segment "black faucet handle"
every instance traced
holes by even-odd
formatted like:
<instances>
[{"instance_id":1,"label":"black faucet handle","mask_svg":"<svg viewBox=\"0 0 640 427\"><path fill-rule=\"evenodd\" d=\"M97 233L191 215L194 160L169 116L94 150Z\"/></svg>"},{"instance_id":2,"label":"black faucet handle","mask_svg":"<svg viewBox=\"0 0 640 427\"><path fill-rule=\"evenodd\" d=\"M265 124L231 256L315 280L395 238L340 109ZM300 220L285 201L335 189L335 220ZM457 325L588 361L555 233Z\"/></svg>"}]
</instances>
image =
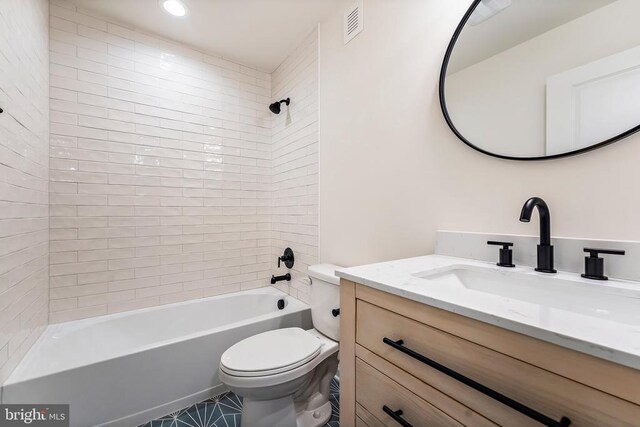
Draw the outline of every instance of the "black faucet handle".
<instances>
[{"instance_id":1,"label":"black faucet handle","mask_svg":"<svg viewBox=\"0 0 640 427\"><path fill-rule=\"evenodd\" d=\"M281 264L281 262L284 262L285 266L289 269L293 268L295 259L294 254L291 248L287 247L284 251L283 255L278 257L278 268L280 268Z\"/></svg>"},{"instance_id":2,"label":"black faucet handle","mask_svg":"<svg viewBox=\"0 0 640 427\"><path fill-rule=\"evenodd\" d=\"M604 249L584 248L584 252L589 252L591 257L595 257L597 258L599 254L618 255L625 255L625 250Z\"/></svg>"},{"instance_id":3,"label":"black faucet handle","mask_svg":"<svg viewBox=\"0 0 640 427\"><path fill-rule=\"evenodd\" d=\"M494 241L487 241L487 244L490 245L503 246L504 249L508 249L509 247L514 246L514 243L510 242Z\"/></svg>"},{"instance_id":4,"label":"black faucet handle","mask_svg":"<svg viewBox=\"0 0 640 427\"><path fill-rule=\"evenodd\" d=\"M512 260L513 256L513 251L509 248L515 245L511 242L491 241L487 241L487 244L490 245L503 246L500 250L500 254L499 261L496 265L503 267L515 267Z\"/></svg>"},{"instance_id":5,"label":"black faucet handle","mask_svg":"<svg viewBox=\"0 0 640 427\"><path fill-rule=\"evenodd\" d=\"M626 251L622 250L603 249L589 248L584 248L584 252L588 252L589 256L585 258L585 272L582 277L595 280L608 280L608 277L604 275L604 259L599 257L600 254L615 255L625 255Z\"/></svg>"}]
</instances>

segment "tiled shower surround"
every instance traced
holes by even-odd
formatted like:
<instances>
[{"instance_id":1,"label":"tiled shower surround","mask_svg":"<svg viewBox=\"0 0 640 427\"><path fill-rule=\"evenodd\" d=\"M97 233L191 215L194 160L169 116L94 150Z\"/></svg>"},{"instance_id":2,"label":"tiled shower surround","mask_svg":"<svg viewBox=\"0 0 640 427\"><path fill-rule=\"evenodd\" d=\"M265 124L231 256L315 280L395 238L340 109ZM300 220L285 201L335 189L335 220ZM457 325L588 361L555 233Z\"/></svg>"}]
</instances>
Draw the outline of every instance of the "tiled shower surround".
<instances>
[{"instance_id":1,"label":"tiled shower surround","mask_svg":"<svg viewBox=\"0 0 640 427\"><path fill-rule=\"evenodd\" d=\"M317 68L310 69L305 59L303 71L290 59L285 62L293 83L277 83L293 100L289 119L285 108L275 121L267 108L272 99L272 75L77 11L71 2L56 1L51 4L50 55L51 64L50 235L50 323L66 321L269 285L270 276L275 270L276 256L288 245L295 250L302 265L314 262L317 257L317 167L309 162L317 162L317 120L308 119L317 112ZM317 54L317 34L315 30L303 44L304 57ZM302 283L284 289L304 299L309 294ZM293 223L288 232L282 228L282 223Z\"/></svg>"},{"instance_id":2,"label":"tiled shower surround","mask_svg":"<svg viewBox=\"0 0 640 427\"><path fill-rule=\"evenodd\" d=\"M0 116L0 378L1 385L47 325L48 287L48 154L49 94L48 53L48 0L0 0L0 106L4 111Z\"/></svg>"},{"instance_id":3,"label":"tiled shower surround","mask_svg":"<svg viewBox=\"0 0 640 427\"><path fill-rule=\"evenodd\" d=\"M272 247L274 251L272 258L282 255L282 248L291 247L296 256L290 285L283 285L281 289L304 301L309 301L309 283L307 275L307 267L318 262L318 150L319 139L318 118L318 40L317 31L313 31L279 67L272 73L272 89L274 101L291 97L292 103L288 115L286 107L281 114L273 117L272 160ZM274 270L274 274L284 274L284 268L280 271Z\"/></svg>"}]
</instances>

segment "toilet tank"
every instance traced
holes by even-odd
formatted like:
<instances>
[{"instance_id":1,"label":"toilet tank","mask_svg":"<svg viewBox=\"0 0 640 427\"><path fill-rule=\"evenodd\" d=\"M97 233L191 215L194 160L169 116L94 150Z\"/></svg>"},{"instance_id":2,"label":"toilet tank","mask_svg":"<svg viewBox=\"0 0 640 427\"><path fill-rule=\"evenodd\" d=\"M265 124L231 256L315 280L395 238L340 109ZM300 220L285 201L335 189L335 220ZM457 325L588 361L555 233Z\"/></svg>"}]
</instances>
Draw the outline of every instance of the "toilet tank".
<instances>
[{"instance_id":1,"label":"toilet tank","mask_svg":"<svg viewBox=\"0 0 640 427\"><path fill-rule=\"evenodd\" d=\"M309 266L308 272L311 282L311 299L310 304L311 308L312 320L314 328L326 336L336 341L339 341L339 316L333 316L333 310L340 308L339 293L339 279L335 274L335 270L343 267L328 264L317 265Z\"/></svg>"}]
</instances>

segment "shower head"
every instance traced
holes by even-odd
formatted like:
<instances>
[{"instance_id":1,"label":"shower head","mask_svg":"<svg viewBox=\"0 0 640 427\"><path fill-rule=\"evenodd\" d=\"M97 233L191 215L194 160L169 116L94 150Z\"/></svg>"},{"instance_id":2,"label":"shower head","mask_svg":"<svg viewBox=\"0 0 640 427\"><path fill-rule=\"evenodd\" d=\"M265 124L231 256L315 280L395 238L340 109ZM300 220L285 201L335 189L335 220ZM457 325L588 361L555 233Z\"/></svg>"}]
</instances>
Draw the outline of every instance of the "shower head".
<instances>
[{"instance_id":1,"label":"shower head","mask_svg":"<svg viewBox=\"0 0 640 427\"><path fill-rule=\"evenodd\" d=\"M281 106L280 104L284 102L287 106L290 104L290 98L287 98L275 103L270 104L269 108L271 112L275 114L279 114L281 110Z\"/></svg>"},{"instance_id":2,"label":"shower head","mask_svg":"<svg viewBox=\"0 0 640 427\"><path fill-rule=\"evenodd\" d=\"M281 110L280 103L281 102L276 102L271 104L270 104L269 108L271 112L275 114L279 114Z\"/></svg>"}]
</instances>

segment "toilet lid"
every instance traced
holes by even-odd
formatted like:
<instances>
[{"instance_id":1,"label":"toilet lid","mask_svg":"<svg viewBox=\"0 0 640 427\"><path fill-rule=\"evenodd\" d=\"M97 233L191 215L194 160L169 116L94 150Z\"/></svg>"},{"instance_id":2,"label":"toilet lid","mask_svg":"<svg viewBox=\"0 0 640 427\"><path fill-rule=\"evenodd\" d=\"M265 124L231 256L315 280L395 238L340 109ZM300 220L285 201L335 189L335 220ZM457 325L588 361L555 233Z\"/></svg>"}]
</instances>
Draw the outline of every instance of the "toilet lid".
<instances>
[{"instance_id":1,"label":"toilet lid","mask_svg":"<svg viewBox=\"0 0 640 427\"><path fill-rule=\"evenodd\" d=\"M300 328L286 328L269 331L252 336L235 344L225 351L221 358L221 368L229 374L240 376L259 376L270 375L290 370L302 365L316 357L320 352L321 343L319 339Z\"/></svg>"}]
</instances>

